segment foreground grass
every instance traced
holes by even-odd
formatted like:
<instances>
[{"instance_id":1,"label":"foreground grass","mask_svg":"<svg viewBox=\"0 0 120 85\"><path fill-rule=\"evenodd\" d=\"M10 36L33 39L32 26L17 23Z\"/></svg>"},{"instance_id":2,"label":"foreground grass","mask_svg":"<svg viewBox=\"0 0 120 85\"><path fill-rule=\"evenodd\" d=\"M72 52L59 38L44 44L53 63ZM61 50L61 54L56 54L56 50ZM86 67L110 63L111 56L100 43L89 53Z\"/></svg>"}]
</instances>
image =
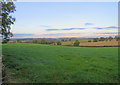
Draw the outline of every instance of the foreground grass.
<instances>
[{"instance_id":1,"label":"foreground grass","mask_svg":"<svg viewBox=\"0 0 120 85\"><path fill-rule=\"evenodd\" d=\"M42 45L38 44L4 44L3 47L3 53L4 57L3 58L3 62L6 67L6 71L9 78L4 82L18 83L22 82L23 83L117 83L118 81L118 48L116 47L101 47L97 48L93 47L78 47L58 46Z\"/></svg>"}]
</instances>

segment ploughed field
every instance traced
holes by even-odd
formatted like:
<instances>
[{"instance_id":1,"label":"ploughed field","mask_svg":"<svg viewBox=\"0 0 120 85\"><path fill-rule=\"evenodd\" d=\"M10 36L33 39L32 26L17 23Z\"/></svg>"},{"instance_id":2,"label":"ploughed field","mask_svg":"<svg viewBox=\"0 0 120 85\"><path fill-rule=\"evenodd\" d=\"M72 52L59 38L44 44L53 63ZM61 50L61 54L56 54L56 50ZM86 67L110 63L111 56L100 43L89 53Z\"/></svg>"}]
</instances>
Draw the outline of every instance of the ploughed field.
<instances>
[{"instance_id":1,"label":"ploughed field","mask_svg":"<svg viewBox=\"0 0 120 85\"><path fill-rule=\"evenodd\" d=\"M50 45L32 44L28 44L13 43L9 44L3 44L3 64L5 65L4 72L3 72L5 76L5 82L14 83L118 83L118 47L81 47L61 46Z\"/></svg>"},{"instance_id":2,"label":"ploughed field","mask_svg":"<svg viewBox=\"0 0 120 85\"><path fill-rule=\"evenodd\" d=\"M107 46L119 46L118 41L114 40L108 41L101 41L95 42L91 41L93 42L88 42L88 40L79 40L80 44L78 45L82 47L83 46L90 46L88 47L94 46L92 47L97 46L102 46L100 47ZM73 46L73 45L75 41L66 41L61 43L63 44L61 45L66 46Z\"/></svg>"}]
</instances>

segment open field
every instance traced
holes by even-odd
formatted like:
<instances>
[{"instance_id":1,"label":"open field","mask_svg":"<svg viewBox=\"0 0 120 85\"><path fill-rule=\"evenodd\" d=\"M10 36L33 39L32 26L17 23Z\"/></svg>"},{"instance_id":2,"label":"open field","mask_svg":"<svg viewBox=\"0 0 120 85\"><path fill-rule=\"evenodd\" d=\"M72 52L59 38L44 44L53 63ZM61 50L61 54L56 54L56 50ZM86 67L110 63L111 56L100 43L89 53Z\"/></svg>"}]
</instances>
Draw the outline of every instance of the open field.
<instances>
[{"instance_id":1,"label":"open field","mask_svg":"<svg viewBox=\"0 0 120 85\"><path fill-rule=\"evenodd\" d=\"M118 46L118 41L114 40L110 41L104 41L92 42L88 42L88 40L79 40L80 44L79 46ZM75 41L64 41L66 42L62 42L63 47L64 46L68 46L66 45L70 46L74 46L73 45Z\"/></svg>"},{"instance_id":2,"label":"open field","mask_svg":"<svg viewBox=\"0 0 120 85\"><path fill-rule=\"evenodd\" d=\"M85 43L81 42L79 46L118 46L118 41L114 40L110 41L105 41L93 42L83 42Z\"/></svg>"},{"instance_id":3,"label":"open field","mask_svg":"<svg viewBox=\"0 0 120 85\"><path fill-rule=\"evenodd\" d=\"M62 42L63 47L65 45L73 45L75 41L76 40L72 40L70 41L66 41ZM89 39L80 39L79 42L84 43L88 42Z\"/></svg>"},{"instance_id":4,"label":"open field","mask_svg":"<svg viewBox=\"0 0 120 85\"><path fill-rule=\"evenodd\" d=\"M6 79L5 82L14 83L21 83L19 82L26 83L118 83L118 47L79 47L59 46L50 45L32 44L28 44L13 43L9 44L3 44L3 63L5 66L6 75Z\"/></svg>"}]
</instances>

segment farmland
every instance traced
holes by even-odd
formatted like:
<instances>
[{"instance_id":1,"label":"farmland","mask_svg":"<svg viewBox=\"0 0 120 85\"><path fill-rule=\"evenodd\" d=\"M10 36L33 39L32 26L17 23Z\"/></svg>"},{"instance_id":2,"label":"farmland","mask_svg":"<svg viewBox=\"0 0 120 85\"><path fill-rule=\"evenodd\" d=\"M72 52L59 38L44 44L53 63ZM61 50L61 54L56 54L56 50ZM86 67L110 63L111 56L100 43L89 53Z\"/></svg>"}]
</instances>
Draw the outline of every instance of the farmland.
<instances>
[{"instance_id":1,"label":"farmland","mask_svg":"<svg viewBox=\"0 0 120 85\"><path fill-rule=\"evenodd\" d=\"M101 47L105 47L103 46L107 47L111 47L109 46L114 47L119 46L118 41L115 39L109 40L105 41L107 40L101 41L93 42L93 39L86 39L76 38L72 38L70 41L68 37L68 39L64 38L60 39L48 39L50 38L46 39L48 38L42 40L44 40L44 43L41 43L41 40L43 39L22 39L24 40L20 39L22 40L19 39L19 42L17 42L18 38L17 40L13 39L8 43L31 43L42 44L57 45L58 40L60 42L62 46L74 46L74 43L77 39L80 43L79 46L84 47L96 47L94 46ZM35 40L37 42L32 42ZM87 42L90 40L92 42ZM62 41L63 40L65 41ZM52 42L54 43L51 43Z\"/></svg>"},{"instance_id":2,"label":"farmland","mask_svg":"<svg viewBox=\"0 0 120 85\"><path fill-rule=\"evenodd\" d=\"M75 47L65 46L47 45L35 44L17 43L11 43L7 44L3 44L3 63L5 66L5 81L3 82L12 83L118 83L118 47Z\"/></svg>"}]
</instances>

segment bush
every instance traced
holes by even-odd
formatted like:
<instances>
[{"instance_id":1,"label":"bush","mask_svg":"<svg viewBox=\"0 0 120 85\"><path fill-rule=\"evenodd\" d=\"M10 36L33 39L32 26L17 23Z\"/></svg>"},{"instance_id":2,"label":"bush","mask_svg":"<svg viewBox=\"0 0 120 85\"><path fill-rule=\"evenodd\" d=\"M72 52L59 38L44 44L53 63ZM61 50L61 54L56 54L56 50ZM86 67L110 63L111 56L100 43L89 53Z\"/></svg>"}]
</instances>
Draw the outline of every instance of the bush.
<instances>
[{"instance_id":1,"label":"bush","mask_svg":"<svg viewBox=\"0 0 120 85\"><path fill-rule=\"evenodd\" d=\"M63 39L60 41L64 42L66 40Z\"/></svg>"},{"instance_id":2,"label":"bush","mask_svg":"<svg viewBox=\"0 0 120 85\"><path fill-rule=\"evenodd\" d=\"M50 41L50 44L54 44L55 42L54 41Z\"/></svg>"},{"instance_id":3,"label":"bush","mask_svg":"<svg viewBox=\"0 0 120 85\"><path fill-rule=\"evenodd\" d=\"M88 42L91 42L91 40L88 40Z\"/></svg>"},{"instance_id":4,"label":"bush","mask_svg":"<svg viewBox=\"0 0 120 85\"><path fill-rule=\"evenodd\" d=\"M20 40L16 40L16 43L20 43Z\"/></svg>"},{"instance_id":5,"label":"bush","mask_svg":"<svg viewBox=\"0 0 120 85\"><path fill-rule=\"evenodd\" d=\"M105 41L105 38L104 37L100 37L99 41Z\"/></svg>"},{"instance_id":6,"label":"bush","mask_svg":"<svg viewBox=\"0 0 120 85\"><path fill-rule=\"evenodd\" d=\"M105 41L108 41L108 38L105 38Z\"/></svg>"},{"instance_id":7,"label":"bush","mask_svg":"<svg viewBox=\"0 0 120 85\"><path fill-rule=\"evenodd\" d=\"M71 39L68 40L71 41Z\"/></svg>"},{"instance_id":8,"label":"bush","mask_svg":"<svg viewBox=\"0 0 120 85\"><path fill-rule=\"evenodd\" d=\"M61 45L61 42L59 41L58 40L57 45Z\"/></svg>"},{"instance_id":9,"label":"bush","mask_svg":"<svg viewBox=\"0 0 120 85\"><path fill-rule=\"evenodd\" d=\"M120 40L120 37L117 36L116 35L114 39L117 41Z\"/></svg>"},{"instance_id":10,"label":"bush","mask_svg":"<svg viewBox=\"0 0 120 85\"><path fill-rule=\"evenodd\" d=\"M32 42L34 43L38 43L38 40L33 40Z\"/></svg>"},{"instance_id":11,"label":"bush","mask_svg":"<svg viewBox=\"0 0 120 85\"><path fill-rule=\"evenodd\" d=\"M74 46L79 46L80 43L77 39L74 43Z\"/></svg>"},{"instance_id":12,"label":"bush","mask_svg":"<svg viewBox=\"0 0 120 85\"><path fill-rule=\"evenodd\" d=\"M98 38L94 38L93 41L94 42L98 42Z\"/></svg>"},{"instance_id":13,"label":"bush","mask_svg":"<svg viewBox=\"0 0 120 85\"><path fill-rule=\"evenodd\" d=\"M40 42L40 44L46 44L46 40L42 39Z\"/></svg>"},{"instance_id":14,"label":"bush","mask_svg":"<svg viewBox=\"0 0 120 85\"><path fill-rule=\"evenodd\" d=\"M113 40L113 38L111 36L107 39L109 39L109 41Z\"/></svg>"}]
</instances>

